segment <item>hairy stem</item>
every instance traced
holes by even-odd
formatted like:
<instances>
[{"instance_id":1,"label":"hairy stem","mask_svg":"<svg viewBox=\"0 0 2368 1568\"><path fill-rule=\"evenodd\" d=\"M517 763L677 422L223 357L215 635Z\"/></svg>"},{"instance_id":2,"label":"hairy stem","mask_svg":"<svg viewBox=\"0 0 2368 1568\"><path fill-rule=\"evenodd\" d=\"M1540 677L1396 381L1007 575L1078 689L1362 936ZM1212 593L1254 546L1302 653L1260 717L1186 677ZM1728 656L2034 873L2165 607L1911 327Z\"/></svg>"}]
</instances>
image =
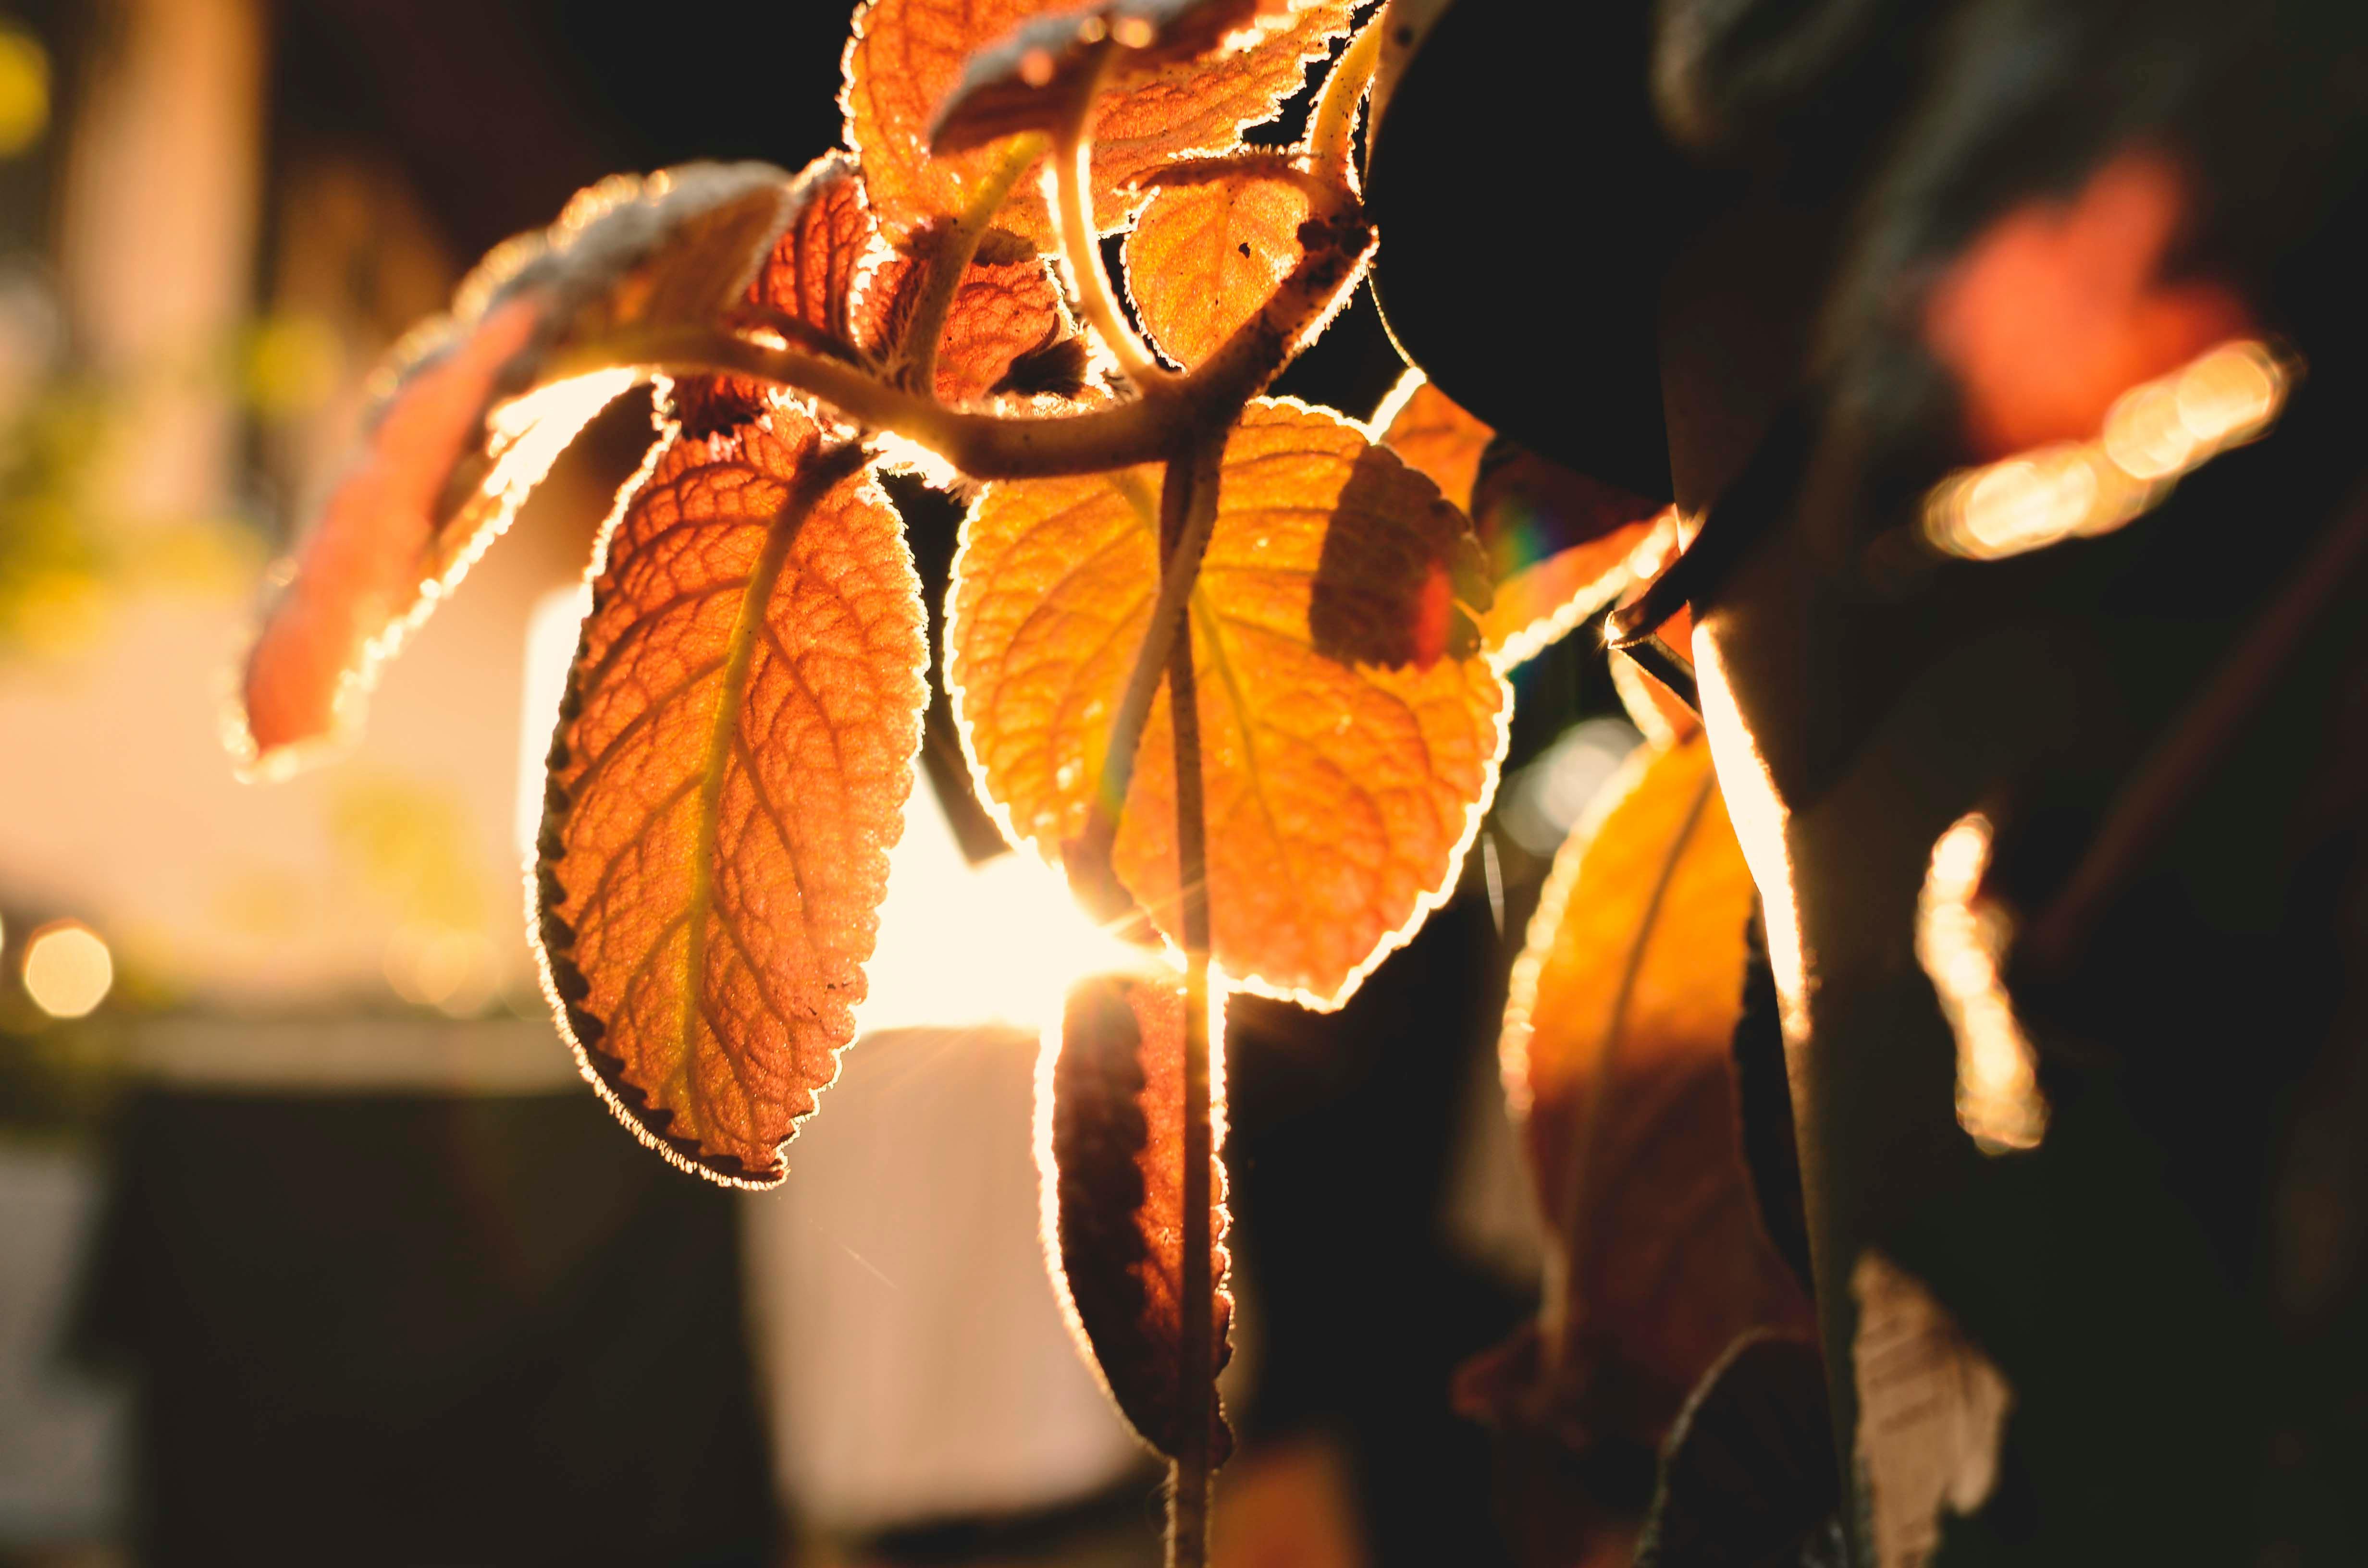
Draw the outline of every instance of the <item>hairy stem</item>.
<instances>
[{"instance_id":1,"label":"hairy stem","mask_svg":"<svg viewBox=\"0 0 2368 1568\"><path fill-rule=\"evenodd\" d=\"M1316 176L1343 190L1354 190L1353 135L1359 110L1373 75L1381 53L1383 17L1377 17L1360 30L1328 74L1311 117L1307 140L1310 167Z\"/></svg>"},{"instance_id":2,"label":"hairy stem","mask_svg":"<svg viewBox=\"0 0 2368 1568\"><path fill-rule=\"evenodd\" d=\"M711 329L672 329L619 335L554 357L547 375L551 381L624 367L677 377L725 374L753 377L813 396L855 422L914 440L974 480L1097 472L1166 459L1197 426L1233 416L1278 373L1358 281L1372 244L1372 233L1350 199L1256 315L1190 375L1171 382L1171 395L1140 400L1080 415L1044 418L1014 418L951 410L927 397L895 387L843 359Z\"/></svg>"},{"instance_id":3,"label":"hairy stem","mask_svg":"<svg viewBox=\"0 0 2368 1568\"><path fill-rule=\"evenodd\" d=\"M1076 109L1056 139L1053 159L1053 199L1059 244L1083 317L1092 332L1108 347L1122 372L1140 389L1150 390L1172 379L1128 323L1102 262L1089 191L1092 107L1110 58L1107 45L1094 69L1086 73Z\"/></svg>"},{"instance_id":4,"label":"hairy stem","mask_svg":"<svg viewBox=\"0 0 2368 1568\"><path fill-rule=\"evenodd\" d=\"M1047 142L1040 133L1013 137L1003 156L969 206L939 238L928 262L928 272L900 347L894 379L906 389L923 396L934 396L935 369L947 319L961 282L995 216L999 212L1021 175L1043 154Z\"/></svg>"},{"instance_id":5,"label":"hairy stem","mask_svg":"<svg viewBox=\"0 0 2368 1568\"><path fill-rule=\"evenodd\" d=\"M1217 515L1218 474L1224 449L1221 426L1219 436L1192 442L1188 454L1171 460L1162 495L1160 587L1105 745L1103 759L1083 833L1064 853L1073 887L1098 918L1115 923L1133 915L1133 900L1117 882L1110 857L1144 726L1187 615L1190 593ZM1171 528L1167 513L1172 504L1185 508ZM1180 496L1176 486L1180 473L1189 490Z\"/></svg>"},{"instance_id":6,"label":"hairy stem","mask_svg":"<svg viewBox=\"0 0 2368 1568\"><path fill-rule=\"evenodd\" d=\"M1171 1495L1168 1568L1202 1568L1206 1561L1215 1401L1212 1203L1212 1142L1209 1023L1211 930L1198 709L1191 638L1173 637L1167 664L1174 748L1181 926L1187 969L1181 1100L1181 1213L1178 1407L1184 1413ZM1223 445L1221 436L1169 463L1162 494L1163 560L1178 562L1178 572L1188 578L1197 574L1198 556L1184 563L1190 520L1204 507L1201 453Z\"/></svg>"}]
</instances>

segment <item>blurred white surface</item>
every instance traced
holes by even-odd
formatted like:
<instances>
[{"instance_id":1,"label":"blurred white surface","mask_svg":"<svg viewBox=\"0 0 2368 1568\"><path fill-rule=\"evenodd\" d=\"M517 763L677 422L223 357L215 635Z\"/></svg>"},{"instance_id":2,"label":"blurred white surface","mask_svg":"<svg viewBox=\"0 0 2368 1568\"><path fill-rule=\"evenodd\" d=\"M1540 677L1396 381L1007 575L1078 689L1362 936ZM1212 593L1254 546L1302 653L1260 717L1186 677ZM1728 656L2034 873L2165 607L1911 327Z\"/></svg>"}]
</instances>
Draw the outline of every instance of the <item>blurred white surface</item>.
<instances>
[{"instance_id":1,"label":"blurred white surface","mask_svg":"<svg viewBox=\"0 0 2368 1568\"><path fill-rule=\"evenodd\" d=\"M753 1312L781 1486L804 1521L825 1529L852 1531L1059 1506L1113 1483L1143 1458L1079 1356L1054 1301L1038 1239L1036 1176L1030 1141L1035 1036L1014 1028L898 1029L866 1038L848 1053L841 1079L789 1152L790 1177L779 1190L750 1196L744 1210Z\"/></svg>"}]
</instances>

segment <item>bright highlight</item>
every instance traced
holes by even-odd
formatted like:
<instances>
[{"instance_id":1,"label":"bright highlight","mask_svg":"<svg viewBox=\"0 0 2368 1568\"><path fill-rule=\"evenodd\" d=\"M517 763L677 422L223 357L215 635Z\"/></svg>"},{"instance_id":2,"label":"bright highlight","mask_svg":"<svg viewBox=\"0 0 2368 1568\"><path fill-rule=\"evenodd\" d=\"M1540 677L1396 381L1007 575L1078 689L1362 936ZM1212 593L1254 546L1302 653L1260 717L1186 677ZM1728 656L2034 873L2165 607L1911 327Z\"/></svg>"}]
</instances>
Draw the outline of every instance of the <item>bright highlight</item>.
<instances>
[{"instance_id":1,"label":"bright highlight","mask_svg":"<svg viewBox=\"0 0 2368 1568\"><path fill-rule=\"evenodd\" d=\"M965 859L931 788L924 780L908 804L904 835L892 853L888 893L868 975L869 998L855 1010L860 1034L900 1028L954 1028L1000 1023L1057 1037L1068 986L1087 975L1139 969L1148 955L1099 927L1074 899L1062 877L1030 854L1007 853L974 867Z\"/></svg>"},{"instance_id":2,"label":"bright highlight","mask_svg":"<svg viewBox=\"0 0 2368 1568\"><path fill-rule=\"evenodd\" d=\"M29 937L23 960L22 981L28 996L43 1012L59 1018L78 1018L95 1010L111 990L114 974L111 954L104 941L87 927L74 921L61 921L41 927Z\"/></svg>"},{"instance_id":3,"label":"bright highlight","mask_svg":"<svg viewBox=\"0 0 2368 1568\"><path fill-rule=\"evenodd\" d=\"M2174 373L2136 386L2114 402L2098 440L2041 448L1984 467L1952 474L1934 488L1925 502L1922 528L1929 541L1946 553L1980 561L2005 558L2076 538L2108 533L2160 504L2179 480L2217 454L2262 436L2282 410L2291 387L2291 371L2264 343L2241 339L2217 347Z\"/></svg>"},{"instance_id":4,"label":"bright highlight","mask_svg":"<svg viewBox=\"0 0 2368 1568\"><path fill-rule=\"evenodd\" d=\"M2017 1019L1998 968L2012 932L2005 913L1979 896L1991 855L1994 830L1987 817L1975 812L1960 819L1936 842L1918 904L1916 938L1917 957L1934 986L1958 1043L1956 1112L1960 1124L1987 1153L2033 1149L2044 1135L2049 1110L2036 1083L2032 1048Z\"/></svg>"}]
</instances>

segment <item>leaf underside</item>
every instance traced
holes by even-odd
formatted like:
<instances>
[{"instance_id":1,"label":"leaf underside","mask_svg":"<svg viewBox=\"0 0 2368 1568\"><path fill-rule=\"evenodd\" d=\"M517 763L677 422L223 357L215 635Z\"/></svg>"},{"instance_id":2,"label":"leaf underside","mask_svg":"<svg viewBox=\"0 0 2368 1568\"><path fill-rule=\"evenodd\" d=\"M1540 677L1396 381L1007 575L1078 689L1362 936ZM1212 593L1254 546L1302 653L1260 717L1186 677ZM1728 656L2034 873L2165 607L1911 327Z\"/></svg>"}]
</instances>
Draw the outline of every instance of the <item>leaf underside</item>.
<instances>
[{"instance_id":1,"label":"leaf underside","mask_svg":"<svg viewBox=\"0 0 2368 1568\"><path fill-rule=\"evenodd\" d=\"M1631 586L1655 553L1646 547L1671 516L1649 503L1520 450L1506 453L1481 474L1494 432L1412 371L1416 384L1384 402L1395 410L1381 438L1468 513L1487 553L1495 599L1479 622L1484 643L1500 667L1508 668L1533 656Z\"/></svg>"},{"instance_id":2,"label":"leaf underside","mask_svg":"<svg viewBox=\"0 0 2368 1568\"><path fill-rule=\"evenodd\" d=\"M1706 741L1698 734L1674 746L1639 754L1559 857L1515 973L1503 1047L1508 1086L1528 1105L1523 1137L1551 1243L1565 1258L1564 1346L1543 1361L1561 1369L1532 1398L1596 1407L1577 1423L1619 1426L1649 1446L1687 1392L1739 1333L1755 1326L1805 1327L1809 1312L1796 1283L1762 1232L1736 1135L1737 1114L1729 1055L1741 1003L1753 887L1718 791ZM1619 1409L1600 1408L1616 1388Z\"/></svg>"},{"instance_id":3,"label":"leaf underside","mask_svg":"<svg viewBox=\"0 0 2368 1568\"><path fill-rule=\"evenodd\" d=\"M1071 987L1050 1075L1040 1075L1040 1094L1050 1094L1049 1107L1040 1108L1042 1178L1051 1198L1047 1255L1056 1265L1056 1289L1116 1404L1142 1440L1171 1459L1178 1456L1188 1415L1178 1387L1181 1278L1184 987L1173 975L1093 976ZM1212 1150L1213 1367L1230 1358L1224 1171ZM1212 1460L1222 1463L1232 1440L1212 1391L1207 1418L1212 1423Z\"/></svg>"},{"instance_id":4,"label":"leaf underside","mask_svg":"<svg viewBox=\"0 0 2368 1568\"><path fill-rule=\"evenodd\" d=\"M1124 256L1129 290L1144 328L1164 353L1187 369L1201 362L1255 314L1301 256L1297 232L1311 211L1306 193L1289 183L1240 177L1165 186L1156 193L1125 242Z\"/></svg>"},{"instance_id":5,"label":"leaf underside","mask_svg":"<svg viewBox=\"0 0 2368 1568\"><path fill-rule=\"evenodd\" d=\"M845 61L841 98L849 144L860 155L871 204L890 241L902 244L922 224L960 214L1002 153L992 144L930 157L927 139L940 107L960 85L973 56L1005 41L1025 23L1071 7L1056 0L871 0L858 14ZM1201 58L1161 59L1157 49L1142 70L1122 72L1094 109L1091 192L1096 224L1105 233L1120 230L1144 199L1134 182L1176 159L1232 149L1245 127L1268 119L1304 85L1307 68L1349 30L1355 0L1266 0L1235 49ZM1023 179L997 221L1046 248L1053 231L1044 198L1033 179Z\"/></svg>"},{"instance_id":6,"label":"leaf underside","mask_svg":"<svg viewBox=\"0 0 2368 1568\"><path fill-rule=\"evenodd\" d=\"M541 383L554 357L572 346L647 328L712 322L747 282L795 210L801 190L770 165L694 165L642 178L620 176L583 191L550 230L506 242L459 289L451 314L413 332L379 374L388 388L371 413L366 447L333 492L250 655L242 691L245 746L267 770L284 769L304 747L351 728L374 671L503 528L567 443L635 377L613 371L540 389L529 403L510 402Z\"/></svg>"},{"instance_id":7,"label":"leaf underside","mask_svg":"<svg viewBox=\"0 0 2368 1568\"><path fill-rule=\"evenodd\" d=\"M1319 1006L1336 1006L1449 888L1494 785L1510 694L1480 652L1471 606L1486 592L1469 528L1431 485L1335 414L1264 400L1248 408L1224 451L1217 519L1189 610L1199 689L1214 961L1238 984ZM1156 467L1109 474L988 485L967 518L950 598L947 671L967 751L1008 830L1054 862L1086 824L1121 694L1144 635L1158 582ZM1164 688L1144 733L1112 858L1120 880L1171 937L1179 934L1172 736Z\"/></svg>"},{"instance_id":8,"label":"leaf underside","mask_svg":"<svg viewBox=\"0 0 2368 1568\"><path fill-rule=\"evenodd\" d=\"M837 1053L851 1039L894 845L911 788L925 698L926 637L918 585L897 517L851 447L833 447L801 407L778 400L752 418L720 428L674 432L609 535L554 743L538 871L539 938L564 1028L616 1109L652 1143L704 1175L767 1186L783 1174L780 1148L836 1074Z\"/></svg>"}]
</instances>

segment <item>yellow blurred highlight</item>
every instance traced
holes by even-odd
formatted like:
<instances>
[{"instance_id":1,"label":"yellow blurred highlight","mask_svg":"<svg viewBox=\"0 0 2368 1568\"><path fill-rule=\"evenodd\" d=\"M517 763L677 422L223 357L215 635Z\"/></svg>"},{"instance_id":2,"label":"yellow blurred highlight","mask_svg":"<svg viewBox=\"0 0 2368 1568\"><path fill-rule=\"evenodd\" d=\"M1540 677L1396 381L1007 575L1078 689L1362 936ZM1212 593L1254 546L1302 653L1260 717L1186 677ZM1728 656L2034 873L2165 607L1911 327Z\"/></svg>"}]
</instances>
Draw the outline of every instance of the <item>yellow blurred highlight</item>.
<instances>
[{"instance_id":1,"label":"yellow blurred highlight","mask_svg":"<svg viewBox=\"0 0 2368 1568\"><path fill-rule=\"evenodd\" d=\"M105 941L77 921L58 921L39 928L28 939L23 960L22 982L34 1005L55 1018L76 1018L87 1015L100 1004L112 987L115 967Z\"/></svg>"},{"instance_id":2,"label":"yellow blurred highlight","mask_svg":"<svg viewBox=\"0 0 2368 1568\"><path fill-rule=\"evenodd\" d=\"M455 1017L468 1017L483 1011L495 997L495 950L489 938L481 932L415 923L399 928L388 942L382 966L389 983L403 999L416 1006L431 1007Z\"/></svg>"},{"instance_id":3,"label":"yellow blurred highlight","mask_svg":"<svg viewBox=\"0 0 2368 1568\"><path fill-rule=\"evenodd\" d=\"M26 650L36 657L64 658L85 652L98 642L108 624L108 596L103 584L93 574L70 569L47 569L29 575L22 584L7 611L11 630Z\"/></svg>"},{"instance_id":4,"label":"yellow blurred highlight","mask_svg":"<svg viewBox=\"0 0 2368 1568\"><path fill-rule=\"evenodd\" d=\"M48 126L51 110L50 58L40 40L14 28L0 26L0 158L13 157L28 151L40 140Z\"/></svg>"},{"instance_id":5,"label":"yellow blurred highlight","mask_svg":"<svg viewBox=\"0 0 2368 1568\"><path fill-rule=\"evenodd\" d=\"M344 376L344 352L334 329L316 317L289 314L270 317L258 324L248 337L244 367L244 385L248 401L259 413L273 416L297 415L317 407L335 392Z\"/></svg>"},{"instance_id":6,"label":"yellow blurred highlight","mask_svg":"<svg viewBox=\"0 0 2368 1568\"><path fill-rule=\"evenodd\" d=\"M1936 842L1918 908L1916 943L1918 960L1933 984L1958 1044L1956 1108L1959 1123L1987 1153L2032 1149L2044 1138L2049 1110L2036 1083L2033 1053L1998 973L1998 965L2013 933L2004 912L1979 896L1991 855L1994 830L1986 816L1973 812L1955 823Z\"/></svg>"},{"instance_id":7,"label":"yellow blurred highlight","mask_svg":"<svg viewBox=\"0 0 2368 1568\"><path fill-rule=\"evenodd\" d=\"M2114 403L2098 441L2044 448L1944 478L1926 499L1922 524L1927 540L1946 553L1976 560L2000 559L2078 538L2112 531L2159 504L2179 480L2221 452L2256 438L2276 419L2291 389L2292 373L2267 344L2241 339L2215 347L2173 374L2135 386Z\"/></svg>"}]
</instances>

